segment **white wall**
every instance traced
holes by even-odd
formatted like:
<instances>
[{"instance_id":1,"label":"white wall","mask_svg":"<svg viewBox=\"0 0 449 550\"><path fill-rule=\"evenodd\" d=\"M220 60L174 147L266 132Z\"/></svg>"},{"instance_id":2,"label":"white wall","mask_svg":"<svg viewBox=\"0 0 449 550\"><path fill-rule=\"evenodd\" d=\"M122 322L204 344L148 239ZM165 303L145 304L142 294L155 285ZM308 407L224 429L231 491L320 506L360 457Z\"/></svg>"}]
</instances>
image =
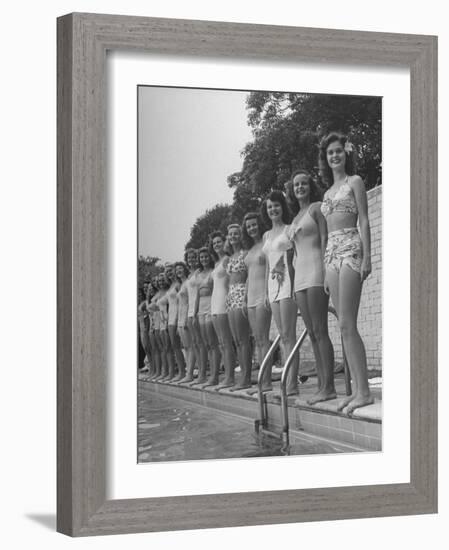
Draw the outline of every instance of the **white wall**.
<instances>
[{"instance_id":1,"label":"white wall","mask_svg":"<svg viewBox=\"0 0 449 550\"><path fill-rule=\"evenodd\" d=\"M55 496L55 329L55 175L56 17L68 12L79 11L319 27L429 34L439 34L441 98L448 97L449 40L442 3L437 1L396 3L386 0L363 4L358 0L307 2L276 0L211 2L174 0L166 3L131 0L123 1L25 2L18 0L3 4L1 42L2 72L0 129L1 151L0 177L2 198L0 219L2 240L2 351L2 380L0 398L2 427L1 540L4 548L27 547L66 548L70 545L99 548L120 548L123 544L156 549L176 546L184 548L236 548L249 544L268 549L281 544L339 548L348 545L369 549L390 547L395 536L403 548L425 548L439 536L446 538L445 525L448 519L448 448L445 421L448 417L447 398L440 405L440 514L436 516L408 517L260 527L71 540L54 532ZM442 176L440 204L445 205L449 199L446 180ZM447 369L440 369L440 388L449 387ZM449 145L447 135L441 135L441 159ZM442 310L448 304L444 282L441 277ZM440 102L440 118L447 121L447 102ZM441 252L444 275L446 261ZM441 238L442 246L447 250L445 239ZM435 541L437 548L445 545Z\"/></svg>"}]
</instances>

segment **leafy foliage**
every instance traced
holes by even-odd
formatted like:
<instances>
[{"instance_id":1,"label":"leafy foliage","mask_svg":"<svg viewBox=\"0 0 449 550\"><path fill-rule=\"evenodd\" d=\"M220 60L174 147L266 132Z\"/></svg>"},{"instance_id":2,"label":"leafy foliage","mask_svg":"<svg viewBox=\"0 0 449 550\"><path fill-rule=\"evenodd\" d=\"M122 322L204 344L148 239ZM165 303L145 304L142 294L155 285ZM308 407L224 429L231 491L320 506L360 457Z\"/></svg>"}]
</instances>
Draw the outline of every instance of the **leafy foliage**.
<instances>
[{"instance_id":1,"label":"leafy foliage","mask_svg":"<svg viewBox=\"0 0 449 550\"><path fill-rule=\"evenodd\" d=\"M364 179L367 190L382 183L381 154L381 97L319 94L291 93L259 91L250 93L247 98L247 119L253 135L253 140L247 144L242 152L242 170L228 176L228 186L234 190L233 205L217 205L198 218L191 230L190 240L185 247L199 247L205 243L210 232L216 229L226 230L226 226L232 222L240 222L246 212L259 209L262 199L273 189L282 189L294 171L302 167L311 172L319 182L320 178L318 163L318 144L322 137L332 131L340 131L348 135L355 148L357 157L357 173Z\"/></svg>"},{"instance_id":2,"label":"leafy foliage","mask_svg":"<svg viewBox=\"0 0 449 550\"><path fill-rule=\"evenodd\" d=\"M191 229L190 238L186 245L186 248L200 248L200 247L208 244L208 236L215 230L221 230L225 235L227 232L227 226L234 221L236 221L232 214L232 208L230 205L220 204L216 204L213 208L209 209L201 216L195 222Z\"/></svg>"},{"instance_id":3,"label":"leafy foliage","mask_svg":"<svg viewBox=\"0 0 449 550\"><path fill-rule=\"evenodd\" d=\"M142 288L144 282L149 280L153 275L158 274L162 270L162 266L158 266L157 263L161 260L158 258L149 256L145 257L143 256L139 256L138 261L138 288Z\"/></svg>"}]
</instances>

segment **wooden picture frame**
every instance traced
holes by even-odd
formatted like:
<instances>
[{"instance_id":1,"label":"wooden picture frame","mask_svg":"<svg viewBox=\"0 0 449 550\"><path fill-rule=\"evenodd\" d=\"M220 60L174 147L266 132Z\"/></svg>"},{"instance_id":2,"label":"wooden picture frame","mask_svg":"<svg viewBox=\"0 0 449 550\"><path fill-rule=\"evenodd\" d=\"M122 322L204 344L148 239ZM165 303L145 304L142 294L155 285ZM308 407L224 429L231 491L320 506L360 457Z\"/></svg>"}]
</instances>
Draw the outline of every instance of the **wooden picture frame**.
<instances>
[{"instance_id":1,"label":"wooden picture frame","mask_svg":"<svg viewBox=\"0 0 449 550\"><path fill-rule=\"evenodd\" d=\"M73 536L222 527L429 513L437 512L437 38L429 36L286 27L75 13L58 18L58 440L57 530ZM107 241L106 206L108 190L106 176L106 92L105 63L107 50L128 50L153 53L187 54L201 57L248 58L336 63L378 64L409 68L411 77L411 273L411 332L410 483L378 485L118 500L106 500L106 333L104 319L106 312L106 259Z\"/></svg>"}]
</instances>

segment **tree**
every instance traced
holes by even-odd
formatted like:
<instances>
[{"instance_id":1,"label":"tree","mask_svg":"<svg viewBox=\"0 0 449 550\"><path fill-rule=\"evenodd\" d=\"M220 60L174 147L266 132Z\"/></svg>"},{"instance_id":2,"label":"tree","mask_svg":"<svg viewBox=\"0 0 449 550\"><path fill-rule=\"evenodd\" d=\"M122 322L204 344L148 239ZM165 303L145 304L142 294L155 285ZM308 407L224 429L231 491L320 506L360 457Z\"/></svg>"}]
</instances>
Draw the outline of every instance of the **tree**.
<instances>
[{"instance_id":1,"label":"tree","mask_svg":"<svg viewBox=\"0 0 449 550\"><path fill-rule=\"evenodd\" d=\"M145 257L140 255L138 259L138 287L142 288L145 281L148 281L153 275L158 274L162 270L162 266L158 266L157 263L161 260L158 258L149 256Z\"/></svg>"},{"instance_id":2,"label":"tree","mask_svg":"<svg viewBox=\"0 0 449 550\"><path fill-rule=\"evenodd\" d=\"M358 172L365 181L368 189L381 182L381 99L376 97L287 93L273 92L251 92L247 98L248 122L253 132L253 140L244 148L242 170L228 178L228 184L234 188L234 205L238 202L240 187L252 191L260 199L272 189L282 189L293 171L299 168L305 168L318 177L317 146L321 137L333 130L339 130L348 134L356 149L358 161Z\"/></svg>"},{"instance_id":3,"label":"tree","mask_svg":"<svg viewBox=\"0 0 449 550\"><path fill-rule=\"evenodd\" d=\"M185 248L195 248L197 249L208 244L208 238L211 232L215 230L221 230L226 236L227 230L227 226L234 221L238 221L232 214L232 209L230 205L222 204L218 204L210 209L206 210L205 214L199 217L191 228L189 241L186 244Z\"/></svg>"}]
</instances>

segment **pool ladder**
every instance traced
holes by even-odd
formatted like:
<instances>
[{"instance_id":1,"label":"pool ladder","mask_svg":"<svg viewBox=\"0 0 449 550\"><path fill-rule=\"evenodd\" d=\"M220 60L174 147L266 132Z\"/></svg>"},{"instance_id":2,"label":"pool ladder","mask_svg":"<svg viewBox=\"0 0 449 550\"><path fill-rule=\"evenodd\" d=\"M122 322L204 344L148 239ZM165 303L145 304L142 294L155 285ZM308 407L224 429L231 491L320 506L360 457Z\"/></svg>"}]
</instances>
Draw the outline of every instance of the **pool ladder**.
<instances>
[{"instance_id":1,"label":"pool ladder","mask_svg":"<svg viewBox=\"0 0 449 550\"><path fill-rule=\"evenodd\" d=\"M280 384L281 394L281 401L282 433L278 434L268 429L268 414L267 403L265 393L262 388L265 372L272 359L274 353L280 344L280 335L277 335L264 358L259 370L257 383L258 389L257 396L258 394L259 412L260 418L255 421L255 429L257 433L264 432L281 438L284 444L284 449L290 446L289 432L288 403L287 388L287 384L288 374L295 355L300 349L305 340L308 333L306 328L304 329L295 344L285 363L282 371ZM351 382L342 340L341 340L343 359L346 395L352 395ZM336 310L331 306L327 310L337 318Z\"/></svg>"}]
</instances>

